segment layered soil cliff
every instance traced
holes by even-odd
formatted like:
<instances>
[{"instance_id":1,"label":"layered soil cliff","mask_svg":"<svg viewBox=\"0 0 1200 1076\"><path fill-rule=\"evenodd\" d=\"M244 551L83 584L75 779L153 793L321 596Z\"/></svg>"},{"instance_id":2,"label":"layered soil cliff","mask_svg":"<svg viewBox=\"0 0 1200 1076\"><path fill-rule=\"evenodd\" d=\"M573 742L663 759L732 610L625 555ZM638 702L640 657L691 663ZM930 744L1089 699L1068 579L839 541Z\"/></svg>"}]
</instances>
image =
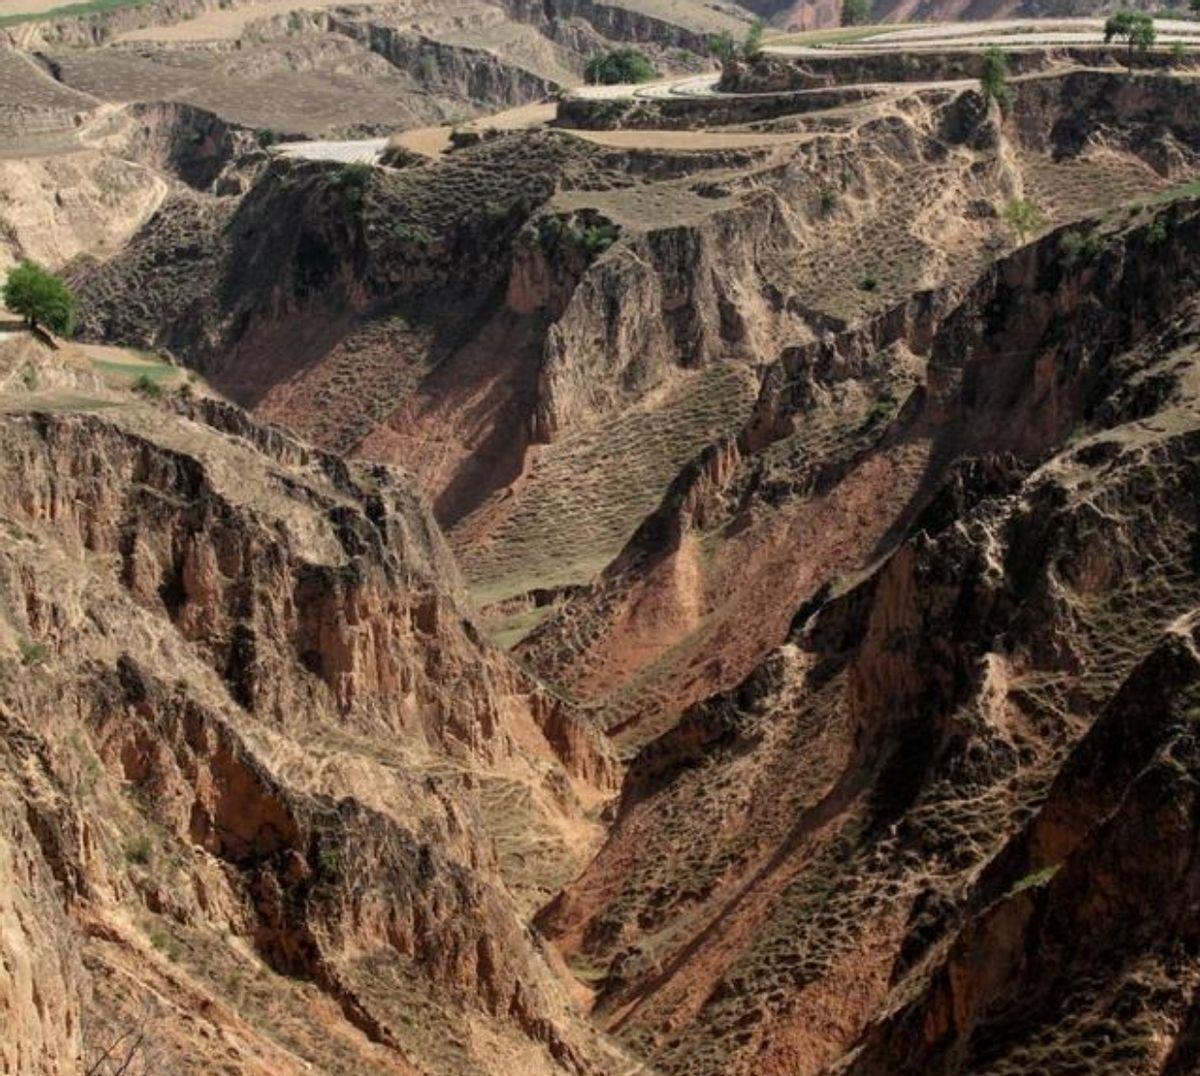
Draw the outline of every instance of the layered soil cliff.
<instances>
[{"instance_id":1,"label":"layered soil cliff","mask_svg":"<svg viewBox=\"0 0 1200 1076\"><path fill-rule=\"evenodd\" d=\"M1194 85L1089 72L1021 80L1008 118L983 110L974 93L932 98L930 110L866 121L856 132L864 152L851 155L840 136L818 134L769 179L774 199L754 192L758 220L742 214L738 225L774 243L773 258L758 251L743 279L760 292L765 306L793 319L783 323L793 343L772 348L770 336L748 341L762 365L756 405L744 419L692 459L622 552L590 587L574 595L521 646L522 655L549 677L595 705L608 731L635 745L660 732L689 704L740 682L766 650L782 641L796 609L837 579L867 568L902 515L930 482L930 444L891 437L894 422L909 420L937 331L983 262L1019 239L1001 215L1015 200L1035 205L1046 221L1068 221L1194 174L1198 134L1191 120L1171 121L1173 102L1193 99ZM752 310L740 289L734 309ZM763 316L746 317L750 326L771 325ZM740 264L725 256L720 274Z\"/></svg>"},{"instance_id":2,"label":"layered soil cliff","mask_svg":"<svg viewBox=\"0 0 1200 1076\"><path fill-rule=\"evenodd\" d=\"M429 512L398 476L382 468L354 469L207 398L154 406L96 384L95 377L17 336L0 346L5 369L0 589L5 855L21 885L4 889L17 930L4 932L5 1060L16 1072L76 1072L140 1044L137 1062L157 1071L498 1072L605 1071L616 1056L582 1030L562 981L523 924L526 916L573 871L597 832L591 813L611 791L616 773L606 750L567 707L484 643L457 603L457 573Z\"/></svg>"},{"instance_id":3,"label":"layered soil cliff","mask_svg":"<svg viewBox=\"0 0 1200 1076\"><path fill-rule=\"evenodd\" d=\"M745 427L765 373L785 348L876 319L866 338L892 341L914 290L963 287L987 260L1019 238L1001 216L1005 204L1028 195L1056 222L1162 188L1191 174L1196 134L1186 115L1195 87L1170 78L1082 72L1022 80L1013 116L1002 125L969 89L922 90L845 103L778 120L737 148L666 149L622 150L604 133L515 132L395 171L277 160L239 199L180 192L151 219L120 258L76 274L88 298L88 332L118 341L166 347L199 368L234 399L337 450L413 464L478 593L490 604L524 600L534 591L582 585L615 557L690 458ZM638 444L633 471L609 465L624 444ZM1153 125L1164 108L1179 113L1167 130ZM737 681L744 662L722 683L699 684L699 693Z\"/></svg>"},{"instance_id":4,"label":"layered soil cliff","mask_svg":"<svg viewBox=\"0 0 1200 1076\"><path fill-rule=\"evenodd\" d=\"M1086 262L1066 257L1060 232L998 264L940 321L923 383L871 453L881 465L918 444L925 469L868 570L839 580L797 609L786 643L733 691L703 702L633 760L614 831L597 859L540 920L598 989L597 1016L669 1073L882 1072L1185 1072L1191 1055L1190 874L1195 835L1188 770L1196 661L1191 622L1197 606L1193 446L1196 435L1194 204L1180 204L1101 235ZM1170 893L1163 916L1143 921L1139 902Z\"/></svg>"}]
</instances>

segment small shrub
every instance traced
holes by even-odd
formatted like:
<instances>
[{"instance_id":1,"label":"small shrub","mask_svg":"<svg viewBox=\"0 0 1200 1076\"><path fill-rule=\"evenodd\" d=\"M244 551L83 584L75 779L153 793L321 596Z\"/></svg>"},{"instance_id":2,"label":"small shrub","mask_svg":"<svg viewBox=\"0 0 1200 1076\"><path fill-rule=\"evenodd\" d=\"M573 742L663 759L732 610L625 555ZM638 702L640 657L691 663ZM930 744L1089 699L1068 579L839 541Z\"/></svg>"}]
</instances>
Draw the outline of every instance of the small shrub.
<instances>
[{"instance_id":1,"label":"small shrub","mask_svg":"<svg viewBox=\"0 0 1200 1076\"><path fill-rule=\"evenodd\" d=\"M602 218L581 223L557 216L547 216L537 222L537 238L539 246L550 257L564 248L580 248L590 263L613 246L620 236L620 228L612 222Z\"/></svg>"},{"instance_id":2,"label":"small shrub","mask_svg":"<svg viewBox=\"0 0 1200 1076\"><path fill-rule=\"evenodd\" d=\"M874 269L868 268L864 273L860 281L860 288L865 291L869 292L873 292L877 290L879 281L876 273Z\"/></svg>"},{"instance_id":3,"label":"small shrub","mask_svg":"<svg viewBox=\"0 0 1200 1076\"><path fill-rule=\"evenodd\" d=\"M837 194L831 187L824 187L820 189L819 198L819 202L820 212L822 216L827 216L831 214L837 205Z\"/></svg>"},{"instance_id":4,"label":"small shrub","mask_svg":"<svg viewBox=\"0 0 1200 1076\"><path fill-rule=\"evenodd\" d=\"M320 879L327 882L335 881L341 873L341 859L337 851L331 848L321 848L317 856L317 874Z\"/></svg>"},{"instance_id":5,"label":"small shrub","mask_svg":"<svg viewBox=\"0 0 1200 1076\"><path fill-rule=\"evenodd\" d=\"M984 53L983 67L980 82L985 102L996 101L1002 113L1007 114L1011 109L1013 98L1012 90L1007 81L1008 77L1007 59L1003 51L997 46L993 46Z\"/></svg>"},{"instance_id":6,"label":"small shrub","mask_svg":"<svg viewBox=\"0 0 1200 1076\"><path fill-rule=\"evenodd\" d=\"M339 166L330 183L331 187L338 190L362 191L370 182L375 169L372 165L364 163L350 163Z\"/></svg>"},{"instance_id":7,"label":"small shrub","mask_svg":"<svg viewBox=\"0 0 1200 1076\"><path fill-rule=\"evenodd\" d=\"M737 46L731 34L727 31L723 31L717 34L710 35L707 42L710 55L723 64L733 61L737 54Z\"/></svg>"},{"instance_id":8,"label":"small shrub","mask_svg":"<svg viewBox=\"0 0 1200 1076\"><path fill-rule=\"evenodd\" d=\"M1147 242L1152 247L1156 247L1162 244L1167 239L1167 230L1165 221L1161 217L1155 219L1147 231Z\"/></svg>"},{"instance_id":9,"label":"small shrub","mask_svg":"<svg viewBox=\"0 0 1200 1076\"><path fill-rule=\"evenodd\" d=\"M21 381L26 390L30 391L34 391L38 388L39 382L39 377L37 369L32 364L28 364L23 370L21 376Z\"/></svg>"},{"instance_id":10,"label":"small shrub","mask_svg":"<svg viewBox=\"0 0 1200 1076\"><path fill-rule=\"evenodd\" d=\"M1082 232L1078 231L1066 234L1059 243L1064 265L1069 268L1087 264L1094 260L1104 249L1104 241L1096 232Z\"/></svg>"},{"instance_id":11,"label":"small shrub","mask_svg":"<svg viewBox=\"0 0 1200 1076\"><path fill-rule=\"evenodd\" d=\"M871 0L843 0L841 15L841 25L846 26L863 25L868 24L872 16L871 7Z\"/></svg>"},{"instance_id":12,"label":"small shrub","mask_svg":"<svg viewBox=\"0 0 1200 1076\"><path fill-rule=\"evenodd\" d=\"M266 149L277 144L280 140L280 136L278 132L268 128L262 128L255 131L255 139L260 147Z\"/></svg>"},{"instance_id":13,"label":"small shrub","mask_svg":"<svg viewBox=\"0 0 1200 1076\"><path fill-rule=\"evenodd\" d=\"M166 955L172 962L177 961L181 954L181 948L178 942L168 933L164 930L156 928L150 931L148 935L149 941L153 947Z\"/></svg>"},{"instance_id":14,"label":"small shrub","mask_svg":"<svg viewBox=\"0 0 1200 1076\"><path fill-rule=\"evenodd\" d=\"M895 410L896 402L890 392L884 391L872 404L860 426L860 432L868 432L889 420Z\"/></svg>"},{"instance_id":15,"label":"small shrub","mask_svg":"<svg viewBox=\"0 0 1200 1076\"><path fill-rule=\"evenodd\" d=\"M132 864L145 865L149 864L152 858L153 848L150 840L146 835L141 835L128 843L125 849L126 861Z\"/></svg>"},{"instance_id":16,"label":"small shrub","mask_svg":"<svg viewBox=\"0 0 1200 1076\"><path fill-rule=\"evenodd\" d=\"M761 55L764 35L764 25L762 20L756 19L748 29L742 44L742 55L745 60L753 60Z\"/></svg>"},{"instance_id":17,"label":"small shrub","mask_svg":"<svg viewBox=\"0 0 1200 1076\"><path fill-rule=\"evenodd\" d=\"M1002 216L1006 223L1015 231L1022 242L1045 227L1046 223L1045 217L1032 201L1018 198L1013 200L1006 204L1002 212Z\"/></svg>"},{"instance_id":18,"label":"small shrub","mask_svg":"<svg viewBox=\"0 0 1200 1076\"><path fill-rule=\"evenodd\" d=\"M43 664L49 658L49 651L44 644L36 643L22 637L18 639L18 649L22 665L29 668Z\"/></svg>"},{"instance_id":19,"label":"small shrub","mask_svg":"<svg viewBox=\"0 0 1200 1076\"><path fill-rule=\"evenodd\" d=\"M615 243L619 236L619 228L610 221L601 221L585 225L580 236L582 245L590 260L595 259L606 251Z\"/></svg>"},{"instance_id":20,"label":"small shrub","mask_svg":"<svg viewBox=\"0 0 1200 1076\"><path fill-rule=\"evenodd\" d=\"M134 392L148 399L158 399L163 395L163 391L158 382L147 374L143 373L136 378L131 387Z\"/></svg>"}]
</instances>

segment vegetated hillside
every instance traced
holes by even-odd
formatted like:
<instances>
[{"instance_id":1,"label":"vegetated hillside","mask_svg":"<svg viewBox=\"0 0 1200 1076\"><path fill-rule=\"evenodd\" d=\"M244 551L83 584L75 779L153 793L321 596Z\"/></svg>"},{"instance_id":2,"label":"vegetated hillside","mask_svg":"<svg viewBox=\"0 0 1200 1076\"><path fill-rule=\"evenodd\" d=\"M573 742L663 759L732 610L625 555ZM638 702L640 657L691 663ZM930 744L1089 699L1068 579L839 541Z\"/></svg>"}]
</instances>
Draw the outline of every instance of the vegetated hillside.
<instances>
[{"instance_id":1,"label":"vegetated hillside","mask_svg":"<svg viewBox=\"0 0 1200 1076\"><path fill-rule=\"evenodd\" d=\"M589 814L615 782L607 752L566 707L483 642L457 603L458 575L428 511L399 476L381 467L353 468L215 401L185 395L155 403L104 386L83 360L15 334L0 344L0 793L3 931L0 990L6 1017L0 1053L11 1072L105 1071L105 1050L133 1071L283 1073L607 1072L616 1059L574 1015L566 987L522 923L575 870L597 833Z\"/></svg>"},{"instance_id":2,"label":"vegetated hillside","mask_svg":"<svg viewBox=\"0 0 1200 1076\"><path fill-rule=\"evenodd\" d=\"M707 36L720 30L741 32L750 18L733 4L715 6L691 0L629 4L582 0L546 5L516 0L391 0L376 4L290 3L285 0L159 0L74 18L39 20L0 29L0 85L18 92L0 101L0 135L75 137L76 117L112 104L172 101L212 111L227 121L278 134L344 138L461 121L486 113L545 99L563 87L580 83L590 57L632 42L663 70L707 70Z\"/></svg>"},{"instance_id":3,"label":"vegetated hillside","mask_svg":"<svg viewBox=\"0 0 1200 1076\"><path fill-rule=\"evenodd\" d=\"M650 130L630 152L605 145L606 133L511 132L398 171L277 161L263 172L235 159L222 175L244 175L239 199L185 189L163 205L118 258L74 272L86 299L85 331L102 338L170 348L236 400L338 451L412 464L446 526L473 587L504 631L527 628L552 609L546 600L588 584L611 562L610 573L553 619L526 652L543 672L601 709L611 729L636 712L642 737L655 734L689 703L738 682L785 630L793 607L831 571L852 570L879 539L885 512L778 585L778 559L815 525L823 502L777 497L729 544L688 545L680 560L643 574L616 557L686 464L708 446L744 436L765 374L784 350L842 332L900 350L877 369L897 405L920 373L904 360L906 327L923 323L916 292L962 289L991 258L1020 239L1000 211L1026 195L1056 223L1154 192L1190 175L1195 162L1194 84L1168 77L1054 72L1020 81L1014 116L1000 124L972 90L936 89L835 100L814 111L762 121L738 149L721 148L720 135L684 131L691 148L667 149ZM851 459L860 440L834 424L805 450ZM902 503L923 462L911 453L890 493ZM861 393L845 403L864 422L877 403ZM871 475L854 472L855 497L874 497ZM627 106L616 103L617 122L633 123Z\"/></svg>"},{"instance_id":4,"label":"vegetated hillside","mask_svg":"<svg viewBox=\"0 0 1200 1076\"><path fill-rule=\"evenodd\" d=\"M784 79L783 96L583 102L564 109L595 129L485 135L434 160L385 169L268 160L245 131L184 138L208 112L136 143L171 187L118 256L73 262L87 337L168 348L241 403L345 455L412 464L497 635L520 643L513 664L458 612L455 577L430 522L390 470L325 454L215 404L177 400L167 413L77 386L37 352L11 360L10 465L16 544L9 651L31 692L21 734L46 745L13 803L15 841L70 882L100 861L125 887L67 910L138 953L140 929L217 1011L252 1014L246 1058L284 1047L331 1071L474 1071L637 1070L695 1074L1186 1072L1194 1068L1193 741L1198 332L1195 179L1200 167L1195 78L1165 70L1131 73L1060 66L1013 79L1006 113L970 85L790 88L809 64L767 57L749 73ZM44 713L63 669L84 701L106 688L72 729L95 754L103 803L78 809L109 855L66 860L17 806L49 787L77 796ZM140 868L162 847L219 872L171 899ZM82 971L102 979L101 1004L130 1020L113 952L89 941ZM329 1016L300 1016L279 970L311 983ZM230 945L271 990L214 974ZM629 760L616 811L600 811L618 776L601 731ZM13 992L30 1027L45 1009L26 988ZM84 583L43 588L40 562ZM75 597L86 582L113 606Z\"/></svg>"},{"instance_id":5,"label":"vegetated hillside","mask_svg":"<svg viewBox=\"0 0 1200 1076\"><path fill-rule=\"evenodd\" d=\"M895 481L893 461L906 446L923 446L924 476L867 570L835 580L797 608L786 642L732 691L703 702L633 759L616 824L598 858L540 920L598 991L595 1017L666 1073L1182 1073L1194 1070L1195 915L1197 616L1200 612L1195 455L1200 429L1200 318L1191 253L1200 234L1200 206L1186 201L1135 212L1092 230L1058 230L1001 261L947 311L931 336L927 375L856 466L879 468L878 490ZM834 403L837 382L866 374L832 364L798 366L812 418ZM713 471L676 503L677 532L718 501L733 470ZM844 527L834 505L825 526Z\"/></svg>"},{"instance_id":6,"label":"vegetated hillside","mask_svg":"<svg viewBox=\"0 0 1200 1076\"><path fill-rule=\"evenodd\" d=\"M1105 0L871 0L869 23L902 22L946 22L984 20L1022 17L1039 18L1092 16L1130 7L1143 10L1188 12L1188 4L1180 2L1157 4L1123 4ZM836 26L841 23L841 5L838 1L786 0L746 0L745 5L777 27L800 30Z\"/></svg>"},{"instance_id":7,"label":"vegetated hillside","mask_svg":"<svg viewBox=\"0 0 1200 1076\"><path fill-rule=\"evenodd\" d=\"M762 371L758 402L748 416L692 459L642 528L592 585L572 595L520 646L523 658L594 706L608 731L633 747L662 732L691 703L741 682L766 650L782 641L797 607L837 578L868 566L928 477L930 446L920 441L891 444L882 437L924 382L924 356L940 321L985 264L1021 239L1001 213L1026 201L1051 223L1126 204L1195 174L1200 131L1195 124L1195 85L1185 81L1079 72L1016 81L1013 110L1003 122L973 94L921 93L905 113L864 105L853 136L821 133L798 148L786 168L764 174L739 212L707 226L705 241L738 243L701 267L700 280L718 280L729 298L706 321L734 343L721 357L734 358L740 342L777 361Z\"/></svg>"},{"instance_id":8,"label":"vegetated hillside","mask_svg":"<svg viewBox=\"0 0 1200 1076\"><path fill-rule=\"evenodd\" d=\"M574 469L603 454L605 440L575 441L623 401L645 400L623 435L658 442L644 472L593 469L595 479L608 482L606 515L577 523L546 563L562 582L578 582L619 548L683 462L722 430L744 418L756 391L748 369L682 369L681 354L703 339L714 358L723 345L716 328L684 306L673 322L656 325L636 303L617 313L628 328L615 335L600 361L607 373L583 384L569 364L580 361L575 344L603 316L601 288L623 296L633 261L627 254L604 270L605 256L632 227L647 162L664 180L664 208L683 214L682 228L715 205L690 190L696 175L731 176L762 157L758 150L634 159L564 132L509 134L451 153L436 163L393 171L276 161L240 200L181 191L150 220L119 258L74 272L85 298L84 330L93 335L166 347L197 367L233 398L338 450L412 463L447 524L496 505L496 495L520 477L535 443L551 472L529 477L554 497L570 491ZM527 571L540 552L523 545L541 526L527 514L512 523L514 539L480 570L517 594L548 580ZM650 269L688 251L665 232ZM602 205L626 191L631 198L618 221ZM674 300L666 288L644 297L664 308ZM648 389L669 389L652 402Z\"/></svg>"}]
</instances>

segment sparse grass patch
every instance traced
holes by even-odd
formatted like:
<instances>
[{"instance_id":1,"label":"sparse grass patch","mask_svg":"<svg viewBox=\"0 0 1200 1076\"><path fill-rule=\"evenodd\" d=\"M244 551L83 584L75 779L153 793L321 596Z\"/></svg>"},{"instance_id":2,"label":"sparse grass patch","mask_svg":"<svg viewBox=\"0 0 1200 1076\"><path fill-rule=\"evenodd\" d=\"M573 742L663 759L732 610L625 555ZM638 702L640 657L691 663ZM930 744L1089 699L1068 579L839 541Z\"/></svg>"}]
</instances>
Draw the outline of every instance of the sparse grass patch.
<instances>
[{"instance_id":1,"label":"sparse grass patch","mask_svg":"<svg viewBox=\"0 0 1200 1076\"><path fill-rule=\"evenodd\" d=\"M1194 180L1159 192L1151 201L1158 202L1168 202L1183 198L1200 197L1200 180Z\"/></svg>"},{"instance_id":2,"label":"sparse grass patch","mask_svg":"<svg viewBox=\"0 0 1200 1076\"><path fill-rule=\"evenodd\" d=\"M488 633L492 641L495 645L504 649L510 649L515 646L543 622L555 610L552 604L521 611L497 620Z\"/></svg>"},{"instance_id":3,"label":"sparse grass patch","mask_svg":"<svg viewBox=\"0 0 1200 1076\"><path fill-rule=\"evenodd\" d=\"M1051 880L1059 871L1061 864L1055 864L1031 873L1016 882L1010 891L1010 895L1014 895L1027 889L1042 885Z\"/></svg>"},{"instance_id":4,"label":"sparse grass patch","mask_svg":"<svg viewBox=\"0 0 1200 1076\"><path fill-rule=\"evenodd\" d=\"M162 928L152 928L148 933L147 937L153 947L164 954L171 962L177 962L181 957L183 950L181 945L172 935Z\"/></svg>"},{"instance_id":5,"label":"sparse grass patch","mask_svg":"<svg viewBox=\"0 0 1200 1076\"><path fill-rule=\"evenodd\" d=\"M874 429L890 420L896 409L896 401L890 392L885 392L873 403L863 420L860 429L865 432Z\"/></svg>"},{"instance_id":6,"label":"sparse grass patch","mask_svg":"<svg viewBox=\"0 0 1200 1076\"><path fill-rule=\"evenodd\" d=\"M616 555L640 522L658 506L667 487L684 464L715 439L739 426L753 405L758 385L746 369L732 363L717 363L680 380L668 396L651 405L636 404L614 412L607 420L569 435L545 449L530 472L521 496L513 501L508 512L492 526L492 540L487 545L459 549L475 602L485 606L540 587L552 587L587 582Z\"/></svg>"},{"instance_id":7,"label":"sparse grass patch","mask_svg":"<svg viewBox=\"0 0 1200 1076\"><path fill-rule=\"evenodd\" d=\"M160 396L164 381L181 373L180 369L149 352L129 352L129 359L119 358L110 359L92 358L92 367L116 387L128 388L148 396Z\"/></svg>"},{"instance_id":8,"label":"sparse grass patch","mask_svg":"<svg viewBox=\"0 0 1200 1076\"><path fill-rule=\"evenodd\" d=\"M815 47L847 44L865 40L881 32L897 30L912 24L906 23L859 25L846 27L804 32L773 38L766 43L770 46L781 45L806 45Z\"/></svg>"}]
</instances>

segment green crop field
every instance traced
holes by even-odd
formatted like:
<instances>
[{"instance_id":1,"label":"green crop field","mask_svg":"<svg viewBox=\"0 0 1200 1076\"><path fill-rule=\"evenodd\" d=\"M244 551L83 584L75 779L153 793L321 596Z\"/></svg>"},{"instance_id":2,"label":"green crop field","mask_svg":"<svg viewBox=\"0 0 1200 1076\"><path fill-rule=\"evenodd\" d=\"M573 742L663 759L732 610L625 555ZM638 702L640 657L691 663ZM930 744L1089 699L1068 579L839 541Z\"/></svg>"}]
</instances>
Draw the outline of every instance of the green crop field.
<instances>
[{"instance_id":1,"label":"green crop field","mask_svg":"<svg viewBox=\"0 0 1200 1076\"><path fill-rule=\"evenodd\" d=\"M0 15L0 27L35 21L85 16L104 12L120 8L144 6L152 0L82 0L82 2L67 4L43 10L30 10L8 14Z\"/></svg>"}]
</instances>

